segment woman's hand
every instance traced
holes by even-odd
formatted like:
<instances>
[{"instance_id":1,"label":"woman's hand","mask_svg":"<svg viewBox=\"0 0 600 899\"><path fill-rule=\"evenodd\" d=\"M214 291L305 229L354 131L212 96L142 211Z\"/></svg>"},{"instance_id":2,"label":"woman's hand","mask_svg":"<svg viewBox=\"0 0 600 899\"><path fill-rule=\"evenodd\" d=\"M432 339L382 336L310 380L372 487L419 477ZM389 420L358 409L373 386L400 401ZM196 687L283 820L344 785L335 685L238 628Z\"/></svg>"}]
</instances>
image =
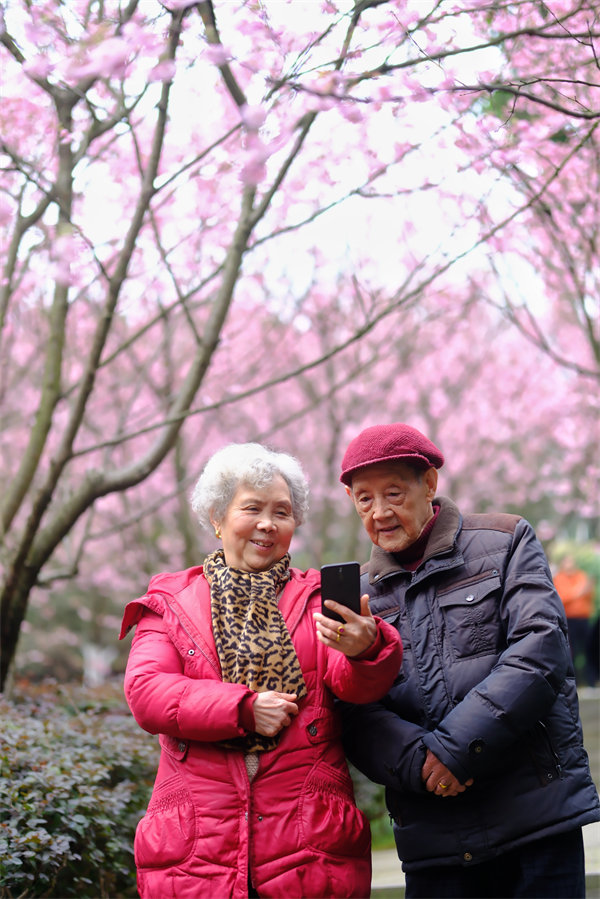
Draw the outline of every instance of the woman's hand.
<instances>
[{"instance_id":1,"label":"woman's hand","mask_svg":"<svg viewBox=\"0 0 600 899\"><path fill-rule=\"evenodd\" d=\"M341 615L345 619L343 624L318 612L314 613L317 635L318 639L326 645L343 653L350 658L357 656L372 646L376 639L377 633L377 625L370 611L368 594L363 594L360 599L361 607L360 615L342 605L331 600L326 600L326 606Z\"/></svg>"},{"instance_id":2,"label":"woman's hand","mask_svg":"<svg viewBox=\"0 0 600 899\"><path fill-rule=\"evenodd\" d=\"M466 788L474 783L472 778L462 784L442 762L428 749L425 762L422 769L421 777L428 791L442 797L455 796L465 791Z\"/></svg>"},{"instance_id":3,"label":"woman's hand","mask_svg":"<svg viewBox=\"0 0 600 899\"><path fill-rule=\"evenodd\" d=\"M270 737L278 734L282 729L290 724L293 716L298 715L298 707L295 702L297 695L273 691L259 692L253 704L253 711L255 723L255 731L261 735Z\"/></svg>"}]
</instances>

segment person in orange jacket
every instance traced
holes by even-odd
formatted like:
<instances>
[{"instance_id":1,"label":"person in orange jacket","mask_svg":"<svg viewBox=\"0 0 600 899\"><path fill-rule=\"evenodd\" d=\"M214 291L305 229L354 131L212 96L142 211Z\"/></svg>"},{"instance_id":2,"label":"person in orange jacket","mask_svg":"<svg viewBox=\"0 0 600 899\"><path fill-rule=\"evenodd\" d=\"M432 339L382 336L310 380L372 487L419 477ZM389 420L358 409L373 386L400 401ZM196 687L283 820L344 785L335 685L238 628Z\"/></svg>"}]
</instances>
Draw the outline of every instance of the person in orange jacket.
<instances>
[{"instance_id":1,"label":"person in orange jacket","mask_svg":"<svg viewBox=\"0 0 600 899\"><path fill-rule=\"evenodd\" d=\"M555 587L564 605L568 629L569 641L578 683L594 687L594 679L591 673L587 655L589 640L590 623L593 609L594 589L593 582L586 572L578 568L575 559L570 553L563 557L553 578Z\"/></svg>"}]
</instances>

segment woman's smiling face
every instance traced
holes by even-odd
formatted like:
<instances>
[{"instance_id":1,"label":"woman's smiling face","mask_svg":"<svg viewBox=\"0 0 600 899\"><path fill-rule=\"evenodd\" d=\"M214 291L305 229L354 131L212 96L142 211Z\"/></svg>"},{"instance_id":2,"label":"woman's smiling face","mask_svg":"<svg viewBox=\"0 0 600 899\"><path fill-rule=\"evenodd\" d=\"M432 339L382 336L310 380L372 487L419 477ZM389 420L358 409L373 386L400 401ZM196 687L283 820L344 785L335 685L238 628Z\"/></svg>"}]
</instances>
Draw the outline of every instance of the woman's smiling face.
<instances>
[{"instance_id":1,"label":"woman's smiling face","mask_svg":"<svg viewBox=\"0 0 600 899\"><path fill-rule=\"evenodd\" d=\"M265 571L285 555L289 548L296 527L289 488L282 475L275 475L271 483L261 488L256 488L246 484L239 485L222 520L211 522L220 530L226 564L231 567L246 571Z\"/></svg>"}]
</instances>

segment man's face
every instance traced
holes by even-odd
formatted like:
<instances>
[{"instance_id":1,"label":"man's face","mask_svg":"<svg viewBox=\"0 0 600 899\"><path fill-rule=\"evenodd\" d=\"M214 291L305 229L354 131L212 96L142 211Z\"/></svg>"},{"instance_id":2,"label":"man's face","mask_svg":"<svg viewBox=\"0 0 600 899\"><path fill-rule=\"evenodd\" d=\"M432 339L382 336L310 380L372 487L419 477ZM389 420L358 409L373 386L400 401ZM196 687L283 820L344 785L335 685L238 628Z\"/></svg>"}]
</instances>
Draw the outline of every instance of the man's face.
<instances>
[{"instance_id":1,"label":"man's face","mask_svg":"<svg viewBox=\"0 0 600 899\"><path fill-rule=\"evenodd\" d=\"M432 503L437 485L437 469L431 468L418 472L401 461L385 463L377 463L358 472L353 476L351 488L347 488L369 537L374 544L389 552L401 552L417 540L425 526L433 515Z\"/></svg>"}]
</instances>

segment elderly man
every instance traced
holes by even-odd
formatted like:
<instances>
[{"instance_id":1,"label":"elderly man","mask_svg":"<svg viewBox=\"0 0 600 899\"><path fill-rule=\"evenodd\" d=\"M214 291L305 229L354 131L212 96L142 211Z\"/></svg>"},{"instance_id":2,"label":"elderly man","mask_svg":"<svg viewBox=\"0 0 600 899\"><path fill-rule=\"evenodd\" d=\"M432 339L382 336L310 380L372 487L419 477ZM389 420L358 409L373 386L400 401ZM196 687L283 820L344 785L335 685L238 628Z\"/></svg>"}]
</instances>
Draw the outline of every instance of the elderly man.
<instances>
[{"instance_id":1,"label":"elderly man","mask_svg":"<svg viewBox=\"0 0 600 899\"><path fill-rule=\"evenodd\" d=\"M530 524L520 516L500 513L463 514L449 498L435 496L443 454L426 436L404 423L369 426L350 442L343 459L341 478L373 544L370 562L364 567L363 592L369 592L372 612L397 626L404 645L404 661L395 684L381 701L365 706L347 706L344 711L345 747L352 762L373 781L384 784L398 852L406 877L406 899L418 897L538 897L572 898L585 896L582 826L600 819L599 801L583 745L576 690L563 607L554 588L547 560Z\"/></svg>"}]
</instances>

